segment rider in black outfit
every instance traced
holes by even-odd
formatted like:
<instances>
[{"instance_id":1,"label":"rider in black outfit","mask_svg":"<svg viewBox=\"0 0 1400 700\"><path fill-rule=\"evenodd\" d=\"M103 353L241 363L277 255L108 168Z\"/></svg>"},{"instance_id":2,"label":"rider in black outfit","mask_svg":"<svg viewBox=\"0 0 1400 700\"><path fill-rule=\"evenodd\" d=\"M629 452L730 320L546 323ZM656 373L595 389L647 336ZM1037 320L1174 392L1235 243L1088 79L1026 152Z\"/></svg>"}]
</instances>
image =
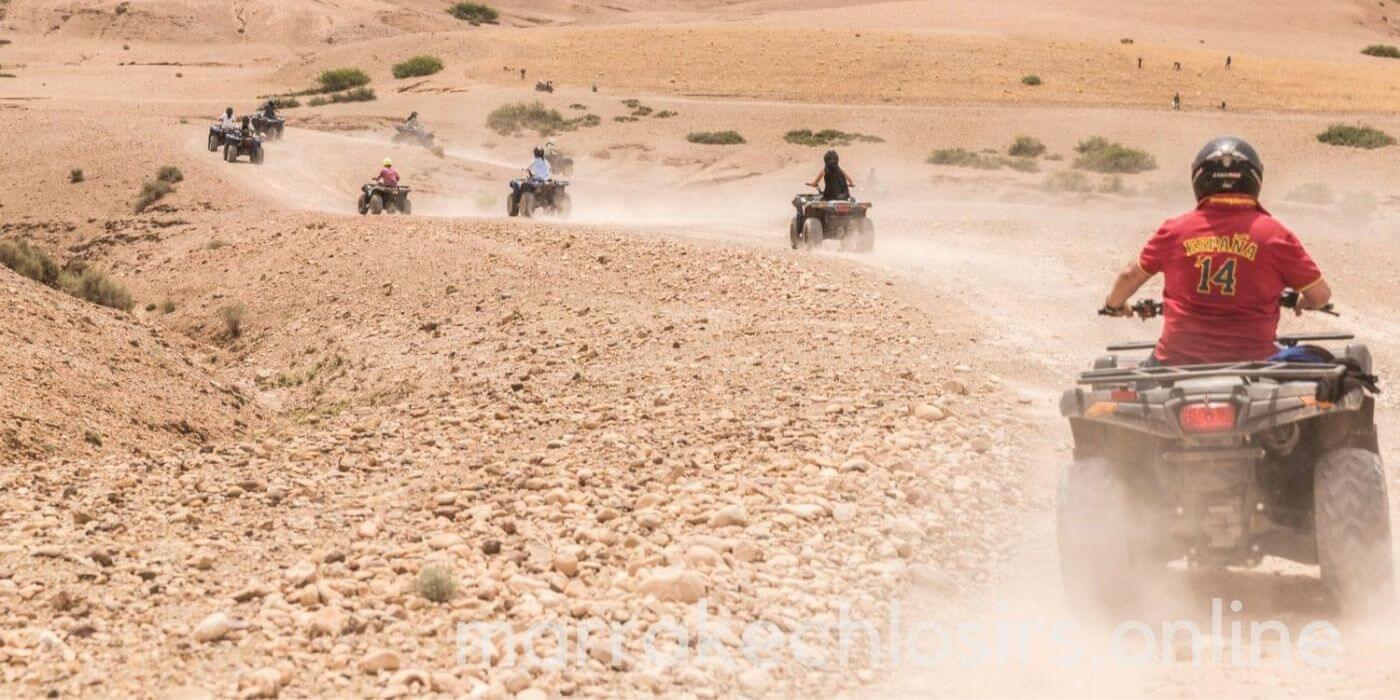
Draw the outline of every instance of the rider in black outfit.
<instances>
[{"instance_id":1,"label":"rider in black outfit","mask_svg":"<svg viewBox=\"0 0 1400 700\"><path fill-rule=\"evenodd\" d=\"M822 191L822 199L826 201L850 199L850 188L854 187L856 183L839 167L839 156L835 150L829 150L824 157L824 169L810 185Z\"/></svg>"}]
</instances>

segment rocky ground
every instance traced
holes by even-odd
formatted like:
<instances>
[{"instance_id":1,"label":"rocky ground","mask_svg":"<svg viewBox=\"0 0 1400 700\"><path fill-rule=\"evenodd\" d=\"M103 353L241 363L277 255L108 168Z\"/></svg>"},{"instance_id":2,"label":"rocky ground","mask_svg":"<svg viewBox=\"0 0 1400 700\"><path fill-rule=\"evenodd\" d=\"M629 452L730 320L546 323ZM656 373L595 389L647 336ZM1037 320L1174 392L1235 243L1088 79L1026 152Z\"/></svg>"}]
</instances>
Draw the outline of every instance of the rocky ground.
<instances>
[{"instance_id":1,"label":"rocky ground","mask_svg":"<svg viewBox=\"0 0 1400 700\"><path fill-rule=\"evenodd\" d=\"M6 473L0 508L9 537L0 551L4 683L22 694L126 695L182 688L221 695L404 694L422 692L603 696L650 691L710 697L740 689L756 694L802 694L872 679L871 671L810 673L791 657L764 671L745 661L737 646L747 624L766 620L789 632L807 619L835 619L840 604L875 620L912 587L952 598L975 585L1008 540L1011 511L1024 501L1008 415L1019 398L996 380L928 355L923 344L953 329L912 310L876 274L777 255L583 228L547 237L542 229L436 223L420 226L423 251L447 235L463 243L447 282L405 293L338 276L356 303L345 354L395 365L412 359L420 374L389 403L347 402L337 388L276 387L307 407L307 419L256 438L137 458L35 460ZM476 646L463 664L456 657L456 623L496 620L523 627L544 618L650 623L670 616L684 623L703 597L715 635L737 658L735 666L667 669L649 661L634 637L620 660L591 647L585 664L548 671L481 662ZM373 238L343 226L334 259L365 260ZM442 603L425 599L421 581L432 566L457 588ZM459 299L428 321L413 314L422 294ZM350 361L342 381L374 383L375 369ZM302 344L318 331L298 328Z\"/></svg>"}]
</instances>

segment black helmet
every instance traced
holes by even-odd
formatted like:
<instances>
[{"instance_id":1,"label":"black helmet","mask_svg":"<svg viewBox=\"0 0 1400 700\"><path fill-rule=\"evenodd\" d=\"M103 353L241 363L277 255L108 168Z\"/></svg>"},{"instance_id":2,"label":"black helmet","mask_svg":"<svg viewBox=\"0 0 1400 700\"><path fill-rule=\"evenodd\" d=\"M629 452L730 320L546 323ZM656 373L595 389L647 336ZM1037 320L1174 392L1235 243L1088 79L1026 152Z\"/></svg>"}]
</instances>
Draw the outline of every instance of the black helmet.
<instances>
[{"instance_id":1,"label":"black helmet","mask_svg":"<svg viewBox=\"0 0 1400 700\"><path fill-rule=\"evenodd\" d=\"M232 116L234 112L233 108L232 107L228 107L227 109L226 107L226 114L230 116Z\"/></svg>"},{"instance_id":2,"label":"black helmet","mask_svg":"<svg viewBox=\"0 0 1400 700\"><path fill-rule=\"evenodd\" d=\"M418 114L415 110L409 115L409 120L417 118Z\"/></svg>"},{"instance_id":3,"label":"black helmet","mask_svg":"<svg viewBox=\"0 0 1400 700\"><path fill-rule=\"evenodd\" d=\"M828 166L835 166L839 164L839 156L835 150L828 150L824 156L824 163Z\"/></svg>"},{"instance_id":4,"label":"black helmet","mask_svg":"<svg viewBox=\"0 0 1400 700\"><path fill-rule=\"evenodd\" d=\"M1216 194L1240 194L1257 197L1261 191L1263 171L1261 159L1253 147L1241 138L1226 136L1214 139L1205 145L1194 159L1192 166L1192 183L1197 200Z\"/></svg>"},{"instance_id":5,"label":"black helmet","mask_svg":"<svg viewBox=\"0 0 1400 700\"><path fill-rule=\"evenodd\" d=\"M533 152L535 158L540 158L544 157L544 148L536 146Z\"/></svg>"}]
</instances>

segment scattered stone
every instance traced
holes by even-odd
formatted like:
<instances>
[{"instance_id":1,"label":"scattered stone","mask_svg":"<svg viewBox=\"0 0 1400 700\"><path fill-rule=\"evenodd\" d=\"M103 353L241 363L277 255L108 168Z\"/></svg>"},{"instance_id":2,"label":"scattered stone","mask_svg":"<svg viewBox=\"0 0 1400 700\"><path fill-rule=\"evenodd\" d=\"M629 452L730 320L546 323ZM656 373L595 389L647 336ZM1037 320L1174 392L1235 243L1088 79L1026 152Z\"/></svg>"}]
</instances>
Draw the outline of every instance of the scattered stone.
<instances>
[{"instance_id":1,"label":"scattered stone","mask_svg":"<svg viewBox=\"0 0 1400 700\"><path fill-rule=\"evenodd\" d=\"M208 616L195 627L192 633L196 641L205 643L219 641L226 637L232 629L232 624L229 618L223 612L216 612Z\"/></svg>"}]
</instances>

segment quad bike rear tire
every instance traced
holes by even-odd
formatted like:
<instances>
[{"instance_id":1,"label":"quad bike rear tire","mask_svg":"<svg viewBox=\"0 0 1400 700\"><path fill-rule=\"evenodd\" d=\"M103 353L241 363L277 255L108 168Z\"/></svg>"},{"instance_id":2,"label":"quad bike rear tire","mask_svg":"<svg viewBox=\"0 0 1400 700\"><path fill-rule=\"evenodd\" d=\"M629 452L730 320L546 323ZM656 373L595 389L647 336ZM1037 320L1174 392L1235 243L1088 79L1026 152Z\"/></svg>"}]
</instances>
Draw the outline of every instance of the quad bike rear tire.
<instances>
[{"instance_id":1,"label":"quad bike rear tire","mask_svg":"<svg viewBox=\"0 0 1400 700\"><path fill-rule=\"evenodd\" d=\"M250 159L253 164L262 164L264 159L264 153L262 147L260 146L254 148L250 154Z\"/></svg>"},{"instance_id":2,"label":"quad bike rear tire","mask_svg":"<svg viewBox=\"0 0 1400 700\"><path fill-rule=\"evenodd\" d=\"M1372 451L1354 448L1342 448L1323 453L1316 463L1314 473L1314 518L1316 545L1323 583L1345 615L1363 614L1382 610L1393 601L1393 570L1390 519L1385 478L1380 456Z\"/></svg>"},{"instance_id":3,"label":"quad bike rear tire","mask_svg":"<svg viewBox=\"0 0 1400 700\"><path fill-rule=\"evenodd\" d=\"M1124 471L1115 462L1100 458L1075 460L1061 479L1057 503L1057 541L1062 580L1067 601L1073 615L1090 620L1112 620L1128 611L1136 600L1141 579L1142 559L1131 536L1134 510Z\"/></svg>"},{"instance_id":4,"label":"quad bike rear tire","mask_svg":"<svg viewBox=\"0 0 1400 700\"><path fill-rule=\"evenodd\" d=\"M398 205L398 209L401 214L406 215L410 215L412 210L412 205L407 195L399 196Z\"/></svg>"},{"instance_id":5,"label":"quad bike rear tire","mask_svg":"<svg viewBox=\"0 0 1400 700\"><path fill-rule=\"evenodd\" d=\"M369 209L369 199L367 195L362 194L357 201L357 210L360 215L366 215Z\"/></svg>"},{"instance_id":6,"label":"quad bike rear tire","mask_svg":"<svg viewBox=\"0 0 1400 700\"><path fill-rule=\"evenodd\" d=\"M369 209L372 214L378 215L382 213L384 209L384 201L382 195L376 193L369 198Z\"/></svg>"},{"instance_id":7,"label":"quad bike rear tire","mask_svg":"<svg viewBox=\"0 0 1400 700\"><path fill-rule=\"evenodd\" d=\"M795 217L790 221L789 234L791 248L795 250L799 248L802 240L802 219Z\"/></svg>"},{"instance_id":8,"label":"quad bike rear tire","mask_svg":"<svg viewBox=\"0 0 1400 700\"><path fill-rule=\"evenodd\" d=\"M803 236L805 248L809 250L820 250L824 237L823 223L819 217L809 217L805 219L803 226Z\"/></svg>"},{"instance_id":9,"label":"quad bike rear tire","mask_svg":"<svg viewBox=\"0 0 1400 700\"><path fill-rule=\"evenodd\" d=\"M210 133L208 140L208 149L210 152L214 152L218 151L220 145L221 139L217 134Z\"/></svg>"},{"instance_id":10,"label":"quad bike rear tire","mask_svg":"<svg viewBox=\"0 0 1400 700\"><path fill-rule=\"evenodd\" d=\"M513 192L507 196L507 212L509 217L516 217L519 215L520 201L520 195Z\"/></svg>"},{"instance_id":11,"label":"quad bike rear tire","mask_svg":"<svg viewBox=\"0 0 1400 700\"><path fill-rule=\"evenodd\" d=\"M536 195L531 192L525 192L520 196L519 211L519 216L532 219L536 205Z\"/></svg>"},{"instance_id":12,"label":"quad bike rear tire","mask_svg":"<svg viewBox=\"0 0 1400 700\"><path fill-rule=\"evenodd\" d=\"M224 158L228 163L236 162L237 158L237 148L232 145L226 143L224 147Z\"/></svg>"},{"instance_id":13,"label":"quad bike rear tire","mask_svg":"<svg viewBox=\"0 0 1400 700\"><path fill-rule=\"evenodd\" d=\"M555 210L558 217L567 219L571 215L572 207L571 197L566 193L559 193L555 198Z\"/></svg>"}]
</instances>

